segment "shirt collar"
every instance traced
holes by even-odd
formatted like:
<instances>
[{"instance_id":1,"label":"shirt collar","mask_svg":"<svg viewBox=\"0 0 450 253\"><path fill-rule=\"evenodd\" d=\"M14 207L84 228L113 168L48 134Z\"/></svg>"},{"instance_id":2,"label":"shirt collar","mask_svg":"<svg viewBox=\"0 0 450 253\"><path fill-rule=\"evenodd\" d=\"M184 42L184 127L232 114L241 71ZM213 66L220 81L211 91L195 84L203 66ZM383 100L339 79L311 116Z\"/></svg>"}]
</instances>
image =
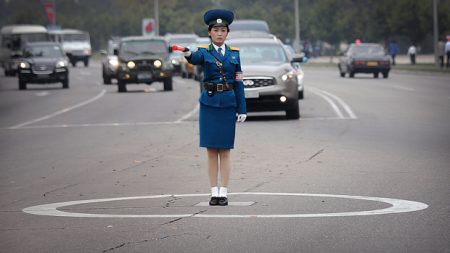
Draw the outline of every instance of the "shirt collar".
<instances>
[{"instance_id":1,"label":"shirt collar","mask_svg":"<svg viewBox=\"0 0 450 253\"><path fill-rule=\"evenodd\" d=\"M223 49L222 50L224 53L226 48L225 45L225 44L226 43L222 44L223 45L219 47ZM219 46L218 46L213 43L212 44L213 46L216 51L218 51Z\"/></svg>"}]
</instances>

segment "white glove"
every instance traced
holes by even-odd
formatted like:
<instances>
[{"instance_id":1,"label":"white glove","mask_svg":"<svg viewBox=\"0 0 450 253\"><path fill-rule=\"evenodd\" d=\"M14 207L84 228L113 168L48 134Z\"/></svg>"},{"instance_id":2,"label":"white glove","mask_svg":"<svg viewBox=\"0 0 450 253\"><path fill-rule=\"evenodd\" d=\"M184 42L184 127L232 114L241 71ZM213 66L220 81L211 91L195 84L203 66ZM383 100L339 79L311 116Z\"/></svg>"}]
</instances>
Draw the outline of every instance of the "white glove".
<instances>
[{"instance_id":1,"label":"white glove","mask_svg":"<svg viewBox=\"0 0 450 253\"><path fill-rule=\"evenodd\" d=\"M240 122L241 123L245 121L247 116L246 114L239 114L237 118L237 122Z\"/></svg>"}]
</instances>

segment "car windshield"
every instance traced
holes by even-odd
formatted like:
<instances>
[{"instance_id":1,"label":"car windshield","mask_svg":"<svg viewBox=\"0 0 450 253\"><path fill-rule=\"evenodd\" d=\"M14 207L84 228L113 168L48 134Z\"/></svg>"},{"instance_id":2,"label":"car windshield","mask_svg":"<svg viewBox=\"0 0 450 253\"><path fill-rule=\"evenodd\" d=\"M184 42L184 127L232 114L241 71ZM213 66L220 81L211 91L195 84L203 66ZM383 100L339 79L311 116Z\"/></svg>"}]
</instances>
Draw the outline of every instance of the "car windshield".
<instances>
[{"instance_id":1,"label":"car windshield","mask_svg":"<svg viewBox=\"0 0 450 253\"><path fill-rule=\"evenodd\" d=\"M240 57L242 65L255 65L253 64L265 65L282 64L288 61L284 50L282 46L277 44L269 44L248 43L244 44L232 44L240 49Z\"/></svg>"},{"instance_id":2,"label":"car windshield","mask_svg":"<svg viewBox=\"0 0 450 253\"><path fill-rule=\"evenodd\" d=\"M378 45L360 45L358 46L354 46L350 49L350 53L353 55L362 56L370 56L368 55L374 56L372 55L380 56L384 55L384 51L382 47Z\"/></svg>"},{"instance_id":3,"label":"car windshield","mask_svg":"<svg viewBox=\"0 0 450 253\"><path fill-rule=\"evenodd\" d=\"M89 38L88 34L64 34L63 36L63 40L66 41L88 41L89 39Z\"/></svg>"},{"instance_id":4,"label":"car windshield","mask_svg":"<svg viewBox=\"0 0 450 253\"><path fill-rule=\"evenodd\" d=\"M59 46L51 45L45 45L41 46L36 46L26 47L24 52L24 56L27 57L35 57L52 58L56 58L63 57L63 53L60 47Z\"/></svg>"},{"instance_id":5,"label":"car windshield","mask_svg":"<svg viewBox=\"0 0 450 253\"><path fill-rule=\"evenodd\" d=\"M128 41L122 42L120 50L121 55L122 54L136 55L145 54L163 54L168 52L164 41L150 40L138 40L134 41Z\"/></svg>"}]
</instances>

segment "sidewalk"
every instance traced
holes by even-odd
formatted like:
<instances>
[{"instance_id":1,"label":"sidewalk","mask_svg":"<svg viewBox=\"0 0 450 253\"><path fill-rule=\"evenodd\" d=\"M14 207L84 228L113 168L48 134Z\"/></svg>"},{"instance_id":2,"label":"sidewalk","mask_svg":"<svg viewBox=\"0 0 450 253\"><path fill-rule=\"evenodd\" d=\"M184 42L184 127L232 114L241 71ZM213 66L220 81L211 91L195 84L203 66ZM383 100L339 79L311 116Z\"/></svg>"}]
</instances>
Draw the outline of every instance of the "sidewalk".
<instances>
[{"instance_id":1,"label":"sidewalk","mask_svg":"<svg viewBox=\"0 0 450 253\"><path fill-rule=\"evenodd\" d=\"M332 58L329 56L320 56L318 57L309 59L308 62L315 63L334 63L338 64L339 56L333 56ZM420 54L416 56L416 63L418 64L422 64L426 63L429 64L433 64L434 62L434 55L430 54L426 55L420 55ZM409 56L405 55L398 55L396 58L396 63L399 64L410 64Z\"/></svg>"}]
</instances>

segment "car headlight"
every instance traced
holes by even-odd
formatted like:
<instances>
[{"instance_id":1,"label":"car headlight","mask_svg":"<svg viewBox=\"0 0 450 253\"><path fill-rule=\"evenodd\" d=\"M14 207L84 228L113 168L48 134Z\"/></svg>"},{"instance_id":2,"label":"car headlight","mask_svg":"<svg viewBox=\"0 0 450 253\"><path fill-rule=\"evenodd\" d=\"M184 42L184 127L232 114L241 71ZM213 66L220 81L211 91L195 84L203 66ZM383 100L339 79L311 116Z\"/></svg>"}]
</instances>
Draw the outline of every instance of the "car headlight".
<instances>
[{"instance_id":1,"label":"car headlight","mask_svg":"<svg viewBox=\"0 0 450 253\"><path fill-rule=\"evenodd\" d=\"M293 79L295 76L293 72L289 72L285 74L281 77L283 81L287 81Z\"/></svg>"},{"instance_id":2,"label":"car headlight","mask_svg":"<svg viewBox=\"0 0 450 253\"><path fill-rule=\"evenodd\" d=\"M65 61L61 60L57 62L56 67L59 68L66 67L67 65L67 63Z\"/></svg>"},{"instance_id":3,"label":"car headlight","mask_svg":"<svg viewBox=\"0 0 450 253\"><path fill-rule=\"evenodd\" d=\"M154 61L153 65L155 66L153 67L160 68L162 66L162 62L160 60L156 60L157 61Z\"/></svg>"},{"instance_id":4,"label":"car headlight","mask_svg":"<svg viewBox=\"0 0 450 253\"><path fill-rule=\"evenodd\" d=\"M116 67L119 65L119 61L116 59L110 59L109 62L110 65Z\"/></svg>"},{"instance_id":5,"label":"car headlight","mask_svg":"<svg viewBox=\"0 0 450 253\"><path fill-rule=\"evenodd\" d=\"M27 62L21 62L19 65L19 67L23 69L27 69L30 68L30 64Z\"/></svg>"},{"instance_id":6,"label":"car headlight","mask_svg":"<svg viewBox=\"0 0 450 253\"><path fill-rule=\"evenodd\" d=\"M175 59L173 59L171 60L172 64L177 65L180 63Z\"/></svg>"},{"instance_id":7,"label":"car headlight","mask_svg":"<svg viewBox=\"0 0 450 253\"><path fill-rule=\"evenodd\" d=\"M133 61L129 61L127 64L127 67L131 69L135 68L136 65L135 64Z\"/></svg>"}]
</instances>

